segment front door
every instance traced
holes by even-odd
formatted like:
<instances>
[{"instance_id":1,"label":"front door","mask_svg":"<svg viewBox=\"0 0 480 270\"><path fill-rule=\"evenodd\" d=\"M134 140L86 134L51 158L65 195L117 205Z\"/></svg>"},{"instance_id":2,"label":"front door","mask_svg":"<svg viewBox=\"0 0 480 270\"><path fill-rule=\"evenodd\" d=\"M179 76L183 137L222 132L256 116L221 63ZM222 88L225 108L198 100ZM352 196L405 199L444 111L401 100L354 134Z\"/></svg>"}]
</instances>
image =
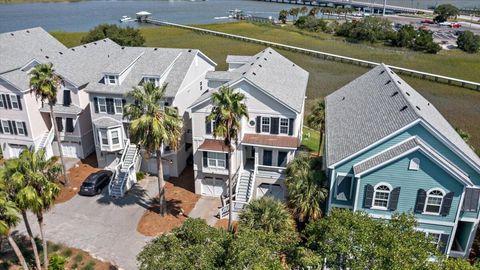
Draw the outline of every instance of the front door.
<instances>
[{"instance_id":1,"label":"front door","mask_svg":"<svg viewBox=\"0 0 480 270\"><path fill-rule=\"evenodd\" d=\"M272 166L272 151L270 150L264 150L263 153L263 165L270 166Z\"/></svg>"}]
</instances>

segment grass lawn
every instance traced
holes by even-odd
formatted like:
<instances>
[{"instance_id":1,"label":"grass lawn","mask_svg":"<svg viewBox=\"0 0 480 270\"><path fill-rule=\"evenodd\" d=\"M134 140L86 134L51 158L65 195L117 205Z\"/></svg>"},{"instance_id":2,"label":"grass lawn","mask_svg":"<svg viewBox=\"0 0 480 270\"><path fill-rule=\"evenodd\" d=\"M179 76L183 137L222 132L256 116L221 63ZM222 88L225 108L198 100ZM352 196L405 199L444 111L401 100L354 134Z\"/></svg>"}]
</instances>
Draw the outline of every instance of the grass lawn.
<instances>
[{"instance_id":1,"label":"grass lawn","mask_svg":"<svg viewBox=\"0 0 480 270\"><path fill-rule=\"evenodd\" d=\"M317 131L308 127L304 126L303 130L302 141L302 147L305 147L309 151L314 154L318 153L318 152L320 133Z\"/></svg>"},{"instance_id":2,"label":"grass lawn","mask_svg":"<svg viewBox=\"0 0 480 270\"><path fill-rule=\"evenodd\" d=\"M388 63L438 73L445 74L478 81L480 77L480 55L468 55L461 52L443 52L439 55L430 55L376 45L351 44L346 43L331 35L303 33L286 28L246 23L233 23L229 24L202 25L202 27L280 42L309 48L320 49L334 53L343 54L369 60L381 61L375 57L384 59ZM434 104L453 125L469 132L472 137L470 141L476 149L480 149L480 127L479 123L480 109L480 92L405 76L401 76L411 85ZM171 27L146 27L141 30L146 39L146 46L185 48L198 48L218 64L217 70L226 70L227 66L225 62L227 54L252 55L262 50L263 46ZM277 50L283 55L310 72L309 82L307 90L306 114L316 99L322 98L366 72L367 68L341 63L329 61L289 51ZM83 33L51 33L62 42L68 46L78 45ZM465 76L456 76L462 72Z\"/></svg>"}]
</instances>

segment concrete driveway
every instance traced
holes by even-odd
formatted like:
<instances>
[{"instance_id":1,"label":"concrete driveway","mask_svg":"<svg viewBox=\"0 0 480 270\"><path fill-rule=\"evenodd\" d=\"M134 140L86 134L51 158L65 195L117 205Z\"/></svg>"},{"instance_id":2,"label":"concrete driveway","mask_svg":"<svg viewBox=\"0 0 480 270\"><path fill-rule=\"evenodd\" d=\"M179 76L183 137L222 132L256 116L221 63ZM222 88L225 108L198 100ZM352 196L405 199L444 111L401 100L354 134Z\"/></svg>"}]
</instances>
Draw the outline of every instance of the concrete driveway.
<instances>
[{"instance_id":1,"label":"concrete driveway","mask_svg":"<svg viewBox=\"0 0 480 270\"><path fill-rule=\"evenodd\" d=\"M87 251L95 257L112 263L123 269L137 269L136 262L136 256L142 248L153 237L146 237L137 232L137 225L142 215L153 197L157 192L156 177L147 177L131 189L125 197L114 200L104 194L93 197L76 196L67 202L58 204L45 215L45 233L48 240ZM36 219L32 216L30 221L34 230L34 234L38 234ZM23 224L18 227L19 233L26 233Z\"/></svg>"}]
</instances>

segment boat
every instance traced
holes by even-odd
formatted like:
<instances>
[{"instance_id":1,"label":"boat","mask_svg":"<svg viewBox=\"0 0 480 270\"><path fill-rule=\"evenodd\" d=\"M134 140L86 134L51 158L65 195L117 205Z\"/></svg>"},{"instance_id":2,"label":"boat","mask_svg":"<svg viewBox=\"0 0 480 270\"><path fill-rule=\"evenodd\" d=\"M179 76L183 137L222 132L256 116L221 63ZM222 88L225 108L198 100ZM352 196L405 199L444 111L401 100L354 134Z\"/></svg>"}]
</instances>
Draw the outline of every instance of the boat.
<instances>
[{"instance_id":1,"label":"boat","mask_svg":"<svg viewBox=\"0 0 480 270\"><path fill-rule=\"evenodd\" d=\"M120 22L127 22L131 20L132 20L132 18L128 16L124 15L120 20Z\"/></svg>"}]
</instances>

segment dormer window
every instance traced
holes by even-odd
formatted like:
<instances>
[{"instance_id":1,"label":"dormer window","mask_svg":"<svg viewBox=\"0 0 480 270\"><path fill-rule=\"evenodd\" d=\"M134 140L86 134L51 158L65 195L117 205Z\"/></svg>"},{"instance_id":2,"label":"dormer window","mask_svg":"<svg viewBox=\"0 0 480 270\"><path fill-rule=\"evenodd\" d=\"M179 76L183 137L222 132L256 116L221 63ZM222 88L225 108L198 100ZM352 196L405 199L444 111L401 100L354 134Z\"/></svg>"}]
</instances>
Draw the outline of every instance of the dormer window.
<instances>
[{"instance_id":1,"label":"dormer window","mask_svg":"<svg viewBox=\"0 0 480 270\"><path fill-rule=\"evenodd\" d=\"M107 85L118 85L118 76L112 75L107 75L105 79Z\"/></svg>"},{"instance_id":2,"label":"dormer window","mask_svg":"<svg viewBox=\"0 0 480 270\"><path fill-rule=\"evenodd\" d=\"M150 82L154 84L154 85L158 87L159 85L159 78L155 77L145 77L144 76L143 81L144 84Z\"/></svg>"}]
</instances>

